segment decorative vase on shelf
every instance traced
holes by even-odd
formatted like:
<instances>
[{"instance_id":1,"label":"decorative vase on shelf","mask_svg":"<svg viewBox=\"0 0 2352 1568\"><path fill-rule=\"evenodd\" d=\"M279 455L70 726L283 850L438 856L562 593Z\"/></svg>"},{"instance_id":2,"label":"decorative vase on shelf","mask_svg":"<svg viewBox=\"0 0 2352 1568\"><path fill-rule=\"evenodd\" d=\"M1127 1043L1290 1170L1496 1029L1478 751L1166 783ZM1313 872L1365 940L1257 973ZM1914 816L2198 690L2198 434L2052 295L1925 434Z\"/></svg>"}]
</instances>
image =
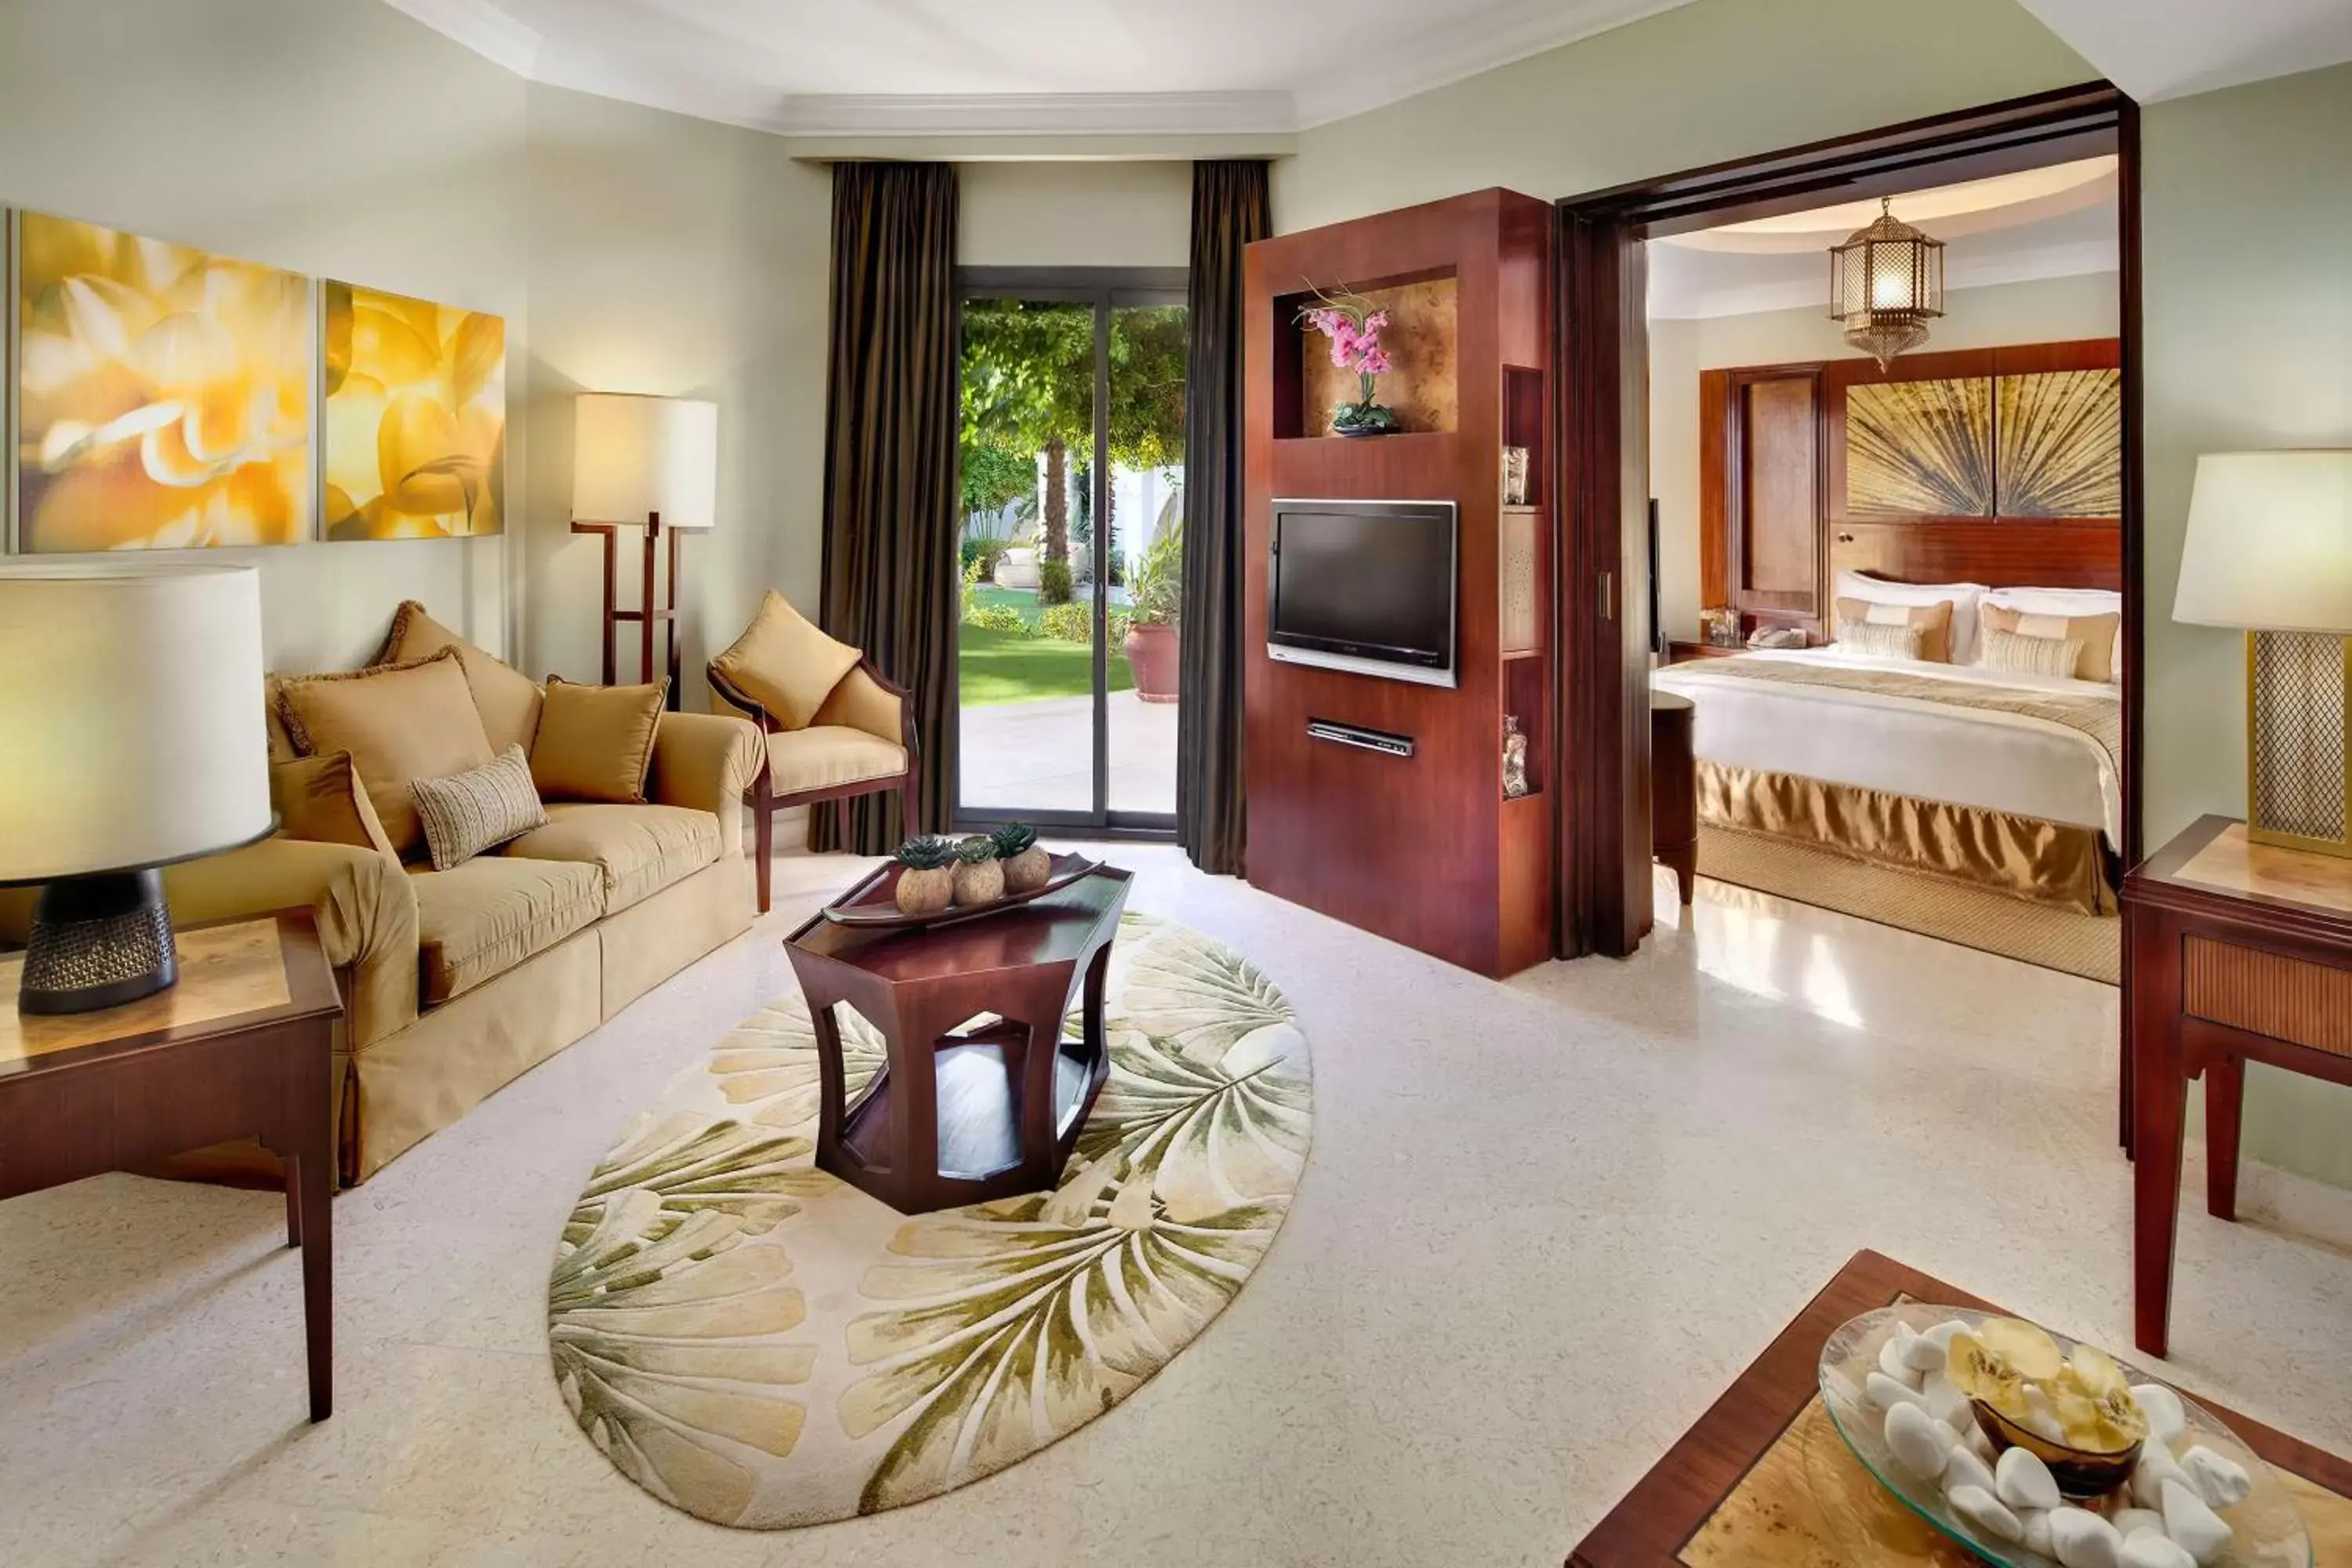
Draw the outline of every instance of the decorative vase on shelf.
<instances>
[{"instance_id":1,"label":"decorative vase on shelf","mask_svg":"<svg viewBox=\"0 0 2352 1568\"><path fill-rule=\"evenodd\" d=\"M1333 296L1316 291L1318 304L1299 310L1298 322L1323 333L1329 341L1332 365L1357 374L1360 395L1356 401L1339 404L1331 410L1332 434L1349 438L1397 433L1402 426L1396 411L1377 402L1377 377L1393 368L1392 359L1380 342L1380 331L1389 323L1389 314L1363 297L1344 289Z\"/></svg>"},{"instance_id":2,"label":"decorative vase on shelf","mask_svg":"<svg viewBox=\"0 0 2352 1568\"><path fill-rule=\"evenodd\" d=\"M1528 738L1520 730L1515 715L1506 714L1504 720L1503 761L1503 794L1507 800L1520 798L1531 793L1527 770Z\"/></svg>"}]
</instances>

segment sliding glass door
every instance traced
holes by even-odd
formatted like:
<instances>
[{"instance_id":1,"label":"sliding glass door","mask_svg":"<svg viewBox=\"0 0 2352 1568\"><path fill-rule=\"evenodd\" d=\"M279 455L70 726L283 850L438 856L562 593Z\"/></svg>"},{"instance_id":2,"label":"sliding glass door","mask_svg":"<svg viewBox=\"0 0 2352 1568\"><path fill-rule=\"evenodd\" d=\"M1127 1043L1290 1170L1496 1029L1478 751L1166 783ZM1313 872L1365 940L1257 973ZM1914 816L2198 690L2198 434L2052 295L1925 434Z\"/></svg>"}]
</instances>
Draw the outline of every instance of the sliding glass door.
<instances>
[{"instance_id":1,"label":"sliding glass door","mask_svg":"<svg viewBox=\"0 0 2352 1568\"><path fill-rule=\"evenodd\" d=\"M1177 598L1181 585L1186 330L1182 273L1122 271L967 272L961 304L961 606L959 631L956 818L964 826L1016 819L1055 827L1142 833L1172 832L1176 778Z\"/></svg>"}]
</instances>

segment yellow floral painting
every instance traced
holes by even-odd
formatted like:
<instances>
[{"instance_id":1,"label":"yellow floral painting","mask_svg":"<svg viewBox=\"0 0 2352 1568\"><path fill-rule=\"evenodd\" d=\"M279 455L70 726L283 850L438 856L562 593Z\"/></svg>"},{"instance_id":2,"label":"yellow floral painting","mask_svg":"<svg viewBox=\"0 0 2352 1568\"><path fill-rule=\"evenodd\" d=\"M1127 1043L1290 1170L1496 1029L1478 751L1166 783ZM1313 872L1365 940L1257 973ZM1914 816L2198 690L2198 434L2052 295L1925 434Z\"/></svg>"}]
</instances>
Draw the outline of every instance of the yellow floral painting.
<instances>
[{"instance_id":1,"label":"yellow floral painting","mask_svg":"<svg viewBox=\"0 0 2352 1568\"><path fill-rule=\"evenodd\" d=\"M329 540L382 540L487 535L501 532L505 422L505 324L502 318L330 280L324 286L325 523Z\"/></svg>"},{"instance_id":2,"label":"yellow floral painting","mask_svg":"<svg viewBox=\"0 0 2352 1568\"><path fill-rule=\"evenodd\" d=\"M67 218L26 212L19 218L18 494L21 549L44 552L278 544L300 542L311 533L312 486L310 465L312 326L308 279L278 269Z\"/></svg>"}]
</instances>

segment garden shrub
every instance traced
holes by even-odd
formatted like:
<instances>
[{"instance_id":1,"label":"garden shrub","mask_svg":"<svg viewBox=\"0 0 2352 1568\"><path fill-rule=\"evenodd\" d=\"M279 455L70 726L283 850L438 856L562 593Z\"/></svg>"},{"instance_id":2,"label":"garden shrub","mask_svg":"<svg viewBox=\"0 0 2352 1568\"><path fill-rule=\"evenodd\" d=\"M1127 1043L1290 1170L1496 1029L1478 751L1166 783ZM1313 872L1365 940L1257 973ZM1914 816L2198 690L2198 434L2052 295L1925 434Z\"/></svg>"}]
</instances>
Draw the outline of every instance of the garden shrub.
<instances>
[{"instance_id":1,"label":"garden shrub","mask_svg":"<svg viewBox=\"0 0 2352 1568\"><path fill-rule=\"evenodd\" d=\"M1039 605L1045 606L1055 606L1069 604L1072 598L1073 586L1071 568L1067 561L1044 560L1039 564L1040 580L1037 593Z\"/></svg>"}]
</instances>

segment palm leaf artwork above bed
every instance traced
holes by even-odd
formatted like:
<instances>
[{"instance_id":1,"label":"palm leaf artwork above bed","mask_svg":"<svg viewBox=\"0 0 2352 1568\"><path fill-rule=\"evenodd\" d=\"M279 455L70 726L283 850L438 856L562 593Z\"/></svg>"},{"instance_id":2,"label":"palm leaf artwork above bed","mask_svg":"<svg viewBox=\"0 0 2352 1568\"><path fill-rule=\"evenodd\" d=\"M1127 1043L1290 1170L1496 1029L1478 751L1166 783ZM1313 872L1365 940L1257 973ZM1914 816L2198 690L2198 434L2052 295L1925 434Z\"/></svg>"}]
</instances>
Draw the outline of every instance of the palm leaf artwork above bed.
<instances>
[{"instance_id":1,"label":"palm leaf artwork above bed","mask_svg":"<svg viewBox=\"0 0 2352 1568\"><path fill-rule=\"evenodd\" d=\"M1990 379L1971 377L1862 384L1850 387L1846 396L1846 511L1853 518L1983 517L1993 515L1993 391Z\"/></svg>"},{"instance_id":2,"label":"palm leaf artwork above bed","mask_svg":"<svg viewBox=\"0 0 2352 1568\"><path fill-rule=\"evenodd\" d=\"M2063 519L2118 517L2121 511L2121 375L2117 369L2095 369L2003 376L1999 379L1996 401L1998 513L2003 517Z\"/></svg>"}]
</instances>

